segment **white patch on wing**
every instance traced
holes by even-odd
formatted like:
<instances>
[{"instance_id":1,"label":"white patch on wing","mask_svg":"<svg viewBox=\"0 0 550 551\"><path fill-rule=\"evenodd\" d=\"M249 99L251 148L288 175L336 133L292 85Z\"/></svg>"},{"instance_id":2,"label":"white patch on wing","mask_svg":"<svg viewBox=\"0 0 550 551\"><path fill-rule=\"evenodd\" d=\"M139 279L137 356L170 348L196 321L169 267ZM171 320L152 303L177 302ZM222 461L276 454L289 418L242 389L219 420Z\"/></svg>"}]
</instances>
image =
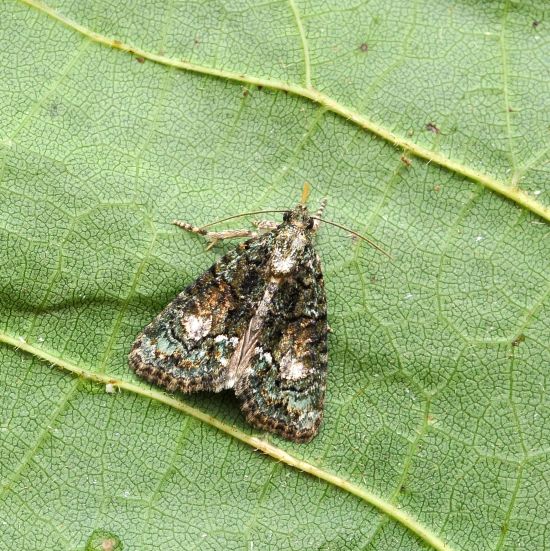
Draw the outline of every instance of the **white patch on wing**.
<instances>
[{"instance_id":1,"label":"white patch on wing","mask_svg":"<svg viewBox=\"0 0 550 551\"><path fill-rule=\"evenodd\" d=\"M273 360L272 359L272 355L268 352L264 352L262 347L256 347L254 351L259 357L260 359L265 361L268 365L271 365Z\"/></svg>"},{"instance_id":2,"label":"white patch on wing","mask_svg":"<svg viewBox=\"0 0 550 551\"><path fill-rule=\"evenodd\" d=\"M222 342L227 340L227 337L224 335L218 335L214 338L214 342L217 343Z\"/></svg>"},{"instance_id":3,"label":"white patch on wing","mask_svg":"<svg viewBox=\"0 0 550 551\"><path fill-rule=\"evenodd\" d=\"M281 360L280 364L280 368L281 374L284 379L291 380L295 380L303 378L307 375L307 371L303 363L298 360L292 356L290 351L285 354Z\"/></svg>"},{"instance_id":4,"label":"white patch on wing","mask_svg":"<svg viewBox=\"0 0 550 551\"><path fill-rule=\"evenodd\" d=\"M190 339L199 340L209 334L212 324L212 319L209 317L198 317L193 315L189 315L185 320L183 324Z\"/></svg>"},{"instance_id":5,"label":"white patch on wing","mask_svg":"<svg viewBox=\"0 0 550 551\"><path fill-rule=\"evenodd\" d=\"M272 262L272 266L275 273L282 273L282 274L290 272L294 266L297 258L299 254L303 249L307 242L307 240L303 235L299 234L291 241L290 250L283 252L277 248L274 250Z\"/></svg>"},{"instance_id":6,"label":"white patch on wing","mask_svg":"<svg viewBox=\"0 0 550 551\"><path fill-rule=\"evenodd\" d=\"M305 421L313 423L316 422L320 415L321 414L317 411L309 411L300 414L299 418L301 422Z\"/></svg>"},{"instance_id":7,"label":"white patch on wing","mask_svg":"<svg viewBox=\"0 0 550 551\"><path fill-rule=\"evenodd\" d=\"M237 380L236 377L232 376L231 376L227 378L223 383L222 389L233 389Z\"/></svg>"},{"instance_id":8,"label":"white patch on wing","mask_svg":"<svg viewBox=\"0 0 550 551\"><path fill-rule=\"evenodd\" d=\"M273 260L273 267L275 272L282 273L286 273L290 271L294 264L295 260L290 254L286 256L280 255L282 254L277 254Z\"/></svg>"}]
</instances>

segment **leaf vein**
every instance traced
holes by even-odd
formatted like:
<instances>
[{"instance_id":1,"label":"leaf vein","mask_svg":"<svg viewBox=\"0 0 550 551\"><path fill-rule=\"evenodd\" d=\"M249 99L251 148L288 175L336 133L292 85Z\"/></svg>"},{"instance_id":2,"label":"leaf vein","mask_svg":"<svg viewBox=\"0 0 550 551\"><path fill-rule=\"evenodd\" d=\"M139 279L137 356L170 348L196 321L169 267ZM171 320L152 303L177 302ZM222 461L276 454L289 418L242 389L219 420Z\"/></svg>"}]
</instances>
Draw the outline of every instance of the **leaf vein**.
<instances>
[{"instance_id":1,"label":"leaf vein","mask_svg":"<svg viewBox=\"0 0 550 551\"><path fill-rule=\"evenodd\" d=\"M294 0L288 0L290 6L293 14L300 37L303 52L304 64L304 83L306 88L312 88L311 75L311 65L308 42L302 22L299 11Z\"/></svg>"}]
</instances>

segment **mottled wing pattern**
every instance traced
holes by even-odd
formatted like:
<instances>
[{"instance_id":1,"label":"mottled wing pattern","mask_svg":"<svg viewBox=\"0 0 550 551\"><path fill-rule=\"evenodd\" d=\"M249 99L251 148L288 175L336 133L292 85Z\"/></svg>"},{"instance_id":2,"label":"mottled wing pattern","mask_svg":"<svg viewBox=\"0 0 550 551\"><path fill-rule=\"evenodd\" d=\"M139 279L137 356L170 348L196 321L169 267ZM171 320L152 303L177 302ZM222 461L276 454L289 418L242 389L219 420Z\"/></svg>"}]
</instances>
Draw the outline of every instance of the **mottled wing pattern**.
<instances>
[{"instance_id":1,"label":"mottled wing pattern","mask_svg":"<svg viewBox=\"0 0 550 551\"><path fill-rule=\"evenodd\" d=\"M266 270L276 230L242 243L220 259L207 271L181 293L150 323L136 339L129 357L131 366L139 376L169 389L187 392L206 390L217 392L224 388L226 367L235 349L236 344L245 331L265 288Z\"/></svg>"},{"instance_id":2,"label":"mottled wing pattern","mask_svg":"<svg viewBox=\"0 0 550 551\"><path fill-rule=\"evenodd\" d=\"M327 370L327 310L323 276L318 255L310 243L292 273L282 280L273 300L257 341L256 353L244 375L236 384L235 391L241 402L241 408L247 417L247 421L256 427L278 433L286 438L299 442L306 442L314 437L322 420Z\"/></svg>"}]
</instances>

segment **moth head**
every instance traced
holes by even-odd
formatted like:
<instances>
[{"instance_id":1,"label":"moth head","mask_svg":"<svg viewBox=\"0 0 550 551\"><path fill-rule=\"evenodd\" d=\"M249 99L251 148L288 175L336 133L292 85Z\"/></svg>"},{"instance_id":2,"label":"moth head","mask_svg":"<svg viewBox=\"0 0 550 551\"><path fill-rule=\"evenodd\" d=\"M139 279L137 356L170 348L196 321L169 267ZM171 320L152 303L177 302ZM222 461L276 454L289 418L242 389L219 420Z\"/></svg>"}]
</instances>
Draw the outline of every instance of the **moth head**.
<instances>
[{"instance_id":1,"label":"moth head","mask_svg":"<svg viewBox=\"0 0 550 551\"><path fill-rule=\"evenodd\" d=\"M294 209L286 212L283 217L284 222L297 228L311 230L314 226L314 220L309 213L306 205L302 204L298 204Z\"/></svg>"}]
</instances>

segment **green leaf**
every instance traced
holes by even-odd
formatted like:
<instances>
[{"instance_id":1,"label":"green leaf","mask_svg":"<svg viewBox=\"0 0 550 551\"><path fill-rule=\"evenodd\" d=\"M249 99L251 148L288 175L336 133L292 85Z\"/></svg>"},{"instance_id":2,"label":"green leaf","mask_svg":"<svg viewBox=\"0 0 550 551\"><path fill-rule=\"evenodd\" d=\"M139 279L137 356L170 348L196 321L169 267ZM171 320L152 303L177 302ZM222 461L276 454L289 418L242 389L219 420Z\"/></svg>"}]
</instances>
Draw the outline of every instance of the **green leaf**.
<instances>
[{"instance_id":1,"label":"green leaf","mask_svg":"<svg viewBox=\"0 0 550 551\"><path fill-rule=\"evenodd\" d=\"M34 550L136 549L461 550L548 549L550 416L548 396L549 335L548 204L550 22L544 20L544 2L336 2L297 0L274 2L51 2L6 0L0 21L1 68L0 199L0 353L0 548ZM309 445L297 445L254 431L245 424L231 395L171 396L136 379L127 367L127 353L136 334L164 305L204 270L230 244L205 252L203 242L169 224L175 218L201 224L243 211L294 206L306 179L313 185L312 205L328 197L327 218L370 235L392 255L392 261L327 224L317 236L327 284L330 324L330 366L325 420L319 436Z\"/></svg>"}]
</instances>

